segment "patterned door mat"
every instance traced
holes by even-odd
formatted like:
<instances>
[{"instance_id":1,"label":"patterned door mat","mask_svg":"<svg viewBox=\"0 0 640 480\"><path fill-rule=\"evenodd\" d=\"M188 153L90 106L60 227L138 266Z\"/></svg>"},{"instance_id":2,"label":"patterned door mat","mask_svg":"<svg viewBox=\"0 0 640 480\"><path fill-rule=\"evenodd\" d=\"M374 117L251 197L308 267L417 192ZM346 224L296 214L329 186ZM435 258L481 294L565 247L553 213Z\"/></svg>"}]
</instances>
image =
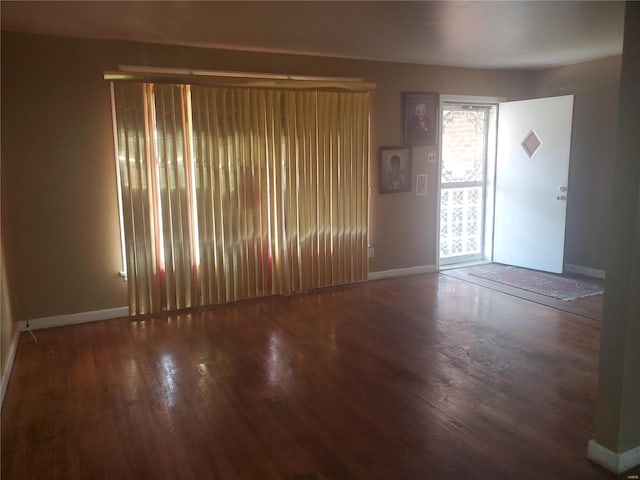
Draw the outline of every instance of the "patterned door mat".
<instances>
[{"instance_id":1,"label":"patterned door mat","mask_svg":"<svg viewBox=\"0 0 640 480\"><path fill-rule=\"evenodd\" d=\"M602 280L583 278L575 278L549 273L517 267L498 264L490 264L472 268L468 271L469 275L540 294L566 301L602 294L604 291Z\"/></svg>"}]
</instances>

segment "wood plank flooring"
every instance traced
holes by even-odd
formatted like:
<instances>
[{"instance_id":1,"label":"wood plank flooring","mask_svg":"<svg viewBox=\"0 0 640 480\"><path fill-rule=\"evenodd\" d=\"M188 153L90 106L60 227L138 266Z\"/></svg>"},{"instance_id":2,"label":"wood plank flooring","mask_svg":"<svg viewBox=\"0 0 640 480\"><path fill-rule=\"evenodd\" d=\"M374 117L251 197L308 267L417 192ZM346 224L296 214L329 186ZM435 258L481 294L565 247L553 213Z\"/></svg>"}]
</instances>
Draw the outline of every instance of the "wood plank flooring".
<instances>
[{"instance_id":1,"label":"wood plank flooring","mask_svg":"<svg viewBox=\"0 0 640 480\"><path fill-rule=\"evenodd\" d=\"M598 322L438 274L362 283L285 298L277 297L200 310L193 313L141 321L123 319L37 331L38 343L23 333L2 412L2 479L577 479L617 478L584 457L593 426L599 334Z\"/></svg>"}]
</instances>

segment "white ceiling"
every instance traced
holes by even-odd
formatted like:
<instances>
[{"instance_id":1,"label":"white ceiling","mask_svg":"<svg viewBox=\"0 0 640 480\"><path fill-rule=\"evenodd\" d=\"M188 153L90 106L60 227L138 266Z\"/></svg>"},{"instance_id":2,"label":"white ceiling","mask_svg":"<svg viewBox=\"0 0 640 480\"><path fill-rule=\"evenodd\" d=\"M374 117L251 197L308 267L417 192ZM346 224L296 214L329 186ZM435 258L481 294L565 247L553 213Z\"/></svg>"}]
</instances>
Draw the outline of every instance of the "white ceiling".
<instances>
[{"instance_id":1,"label":"white ceiling","mask_svg":"<svg viewBox=\"0 0 640 480\"><path fill-rule=\"evenodd\" d=\"M2 30L52 34L86 38L115 39L259 51L295 53L423 64L491 68L537 68L561 65L621 54L622 46L624 11L624 2L492 2L488 1L396 2L343 1L331 2L246 2L242 1L228 2L109 2L93 1L71 2L14 2L1 0Z\"/></svg>"}]
</instances>

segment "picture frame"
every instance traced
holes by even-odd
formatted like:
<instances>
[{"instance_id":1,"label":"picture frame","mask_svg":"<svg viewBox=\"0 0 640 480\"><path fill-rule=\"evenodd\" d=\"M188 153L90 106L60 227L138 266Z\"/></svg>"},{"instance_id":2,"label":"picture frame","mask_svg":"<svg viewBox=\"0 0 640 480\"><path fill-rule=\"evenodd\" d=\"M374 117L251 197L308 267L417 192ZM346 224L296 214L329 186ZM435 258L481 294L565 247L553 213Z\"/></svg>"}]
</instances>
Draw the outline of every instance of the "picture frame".
<instances>
[{"instance_id":1,"label":"picture frame","mask_svg":"<svg viewBox=\"0 0 640 480\"><path fill-rule=\"evenodd\" d=\"M379 172L379 192L383 194L392 193L411 192L412 166L411 149L403 147L380 147Z\"/></svg>"},{"instance_id":2,"label":"picture frame","mask_svg":"<svg viewBox=\"0 0 640 480\"><path fill-rule=\"evenodd\" d=\"M438 141L439 105L439 94L428 92L403 92L403 98L404 136L404 145L437 145Z\"/></svg>"}]
</instances>

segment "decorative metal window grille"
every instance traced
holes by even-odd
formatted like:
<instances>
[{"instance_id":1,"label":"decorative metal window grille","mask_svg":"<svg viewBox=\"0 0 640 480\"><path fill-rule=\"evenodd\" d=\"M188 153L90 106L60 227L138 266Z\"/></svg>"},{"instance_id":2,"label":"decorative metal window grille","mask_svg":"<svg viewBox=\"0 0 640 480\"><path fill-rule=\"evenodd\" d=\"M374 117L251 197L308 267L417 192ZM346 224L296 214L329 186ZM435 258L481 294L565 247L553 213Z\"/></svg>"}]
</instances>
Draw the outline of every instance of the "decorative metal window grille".
<instances>
[{"instance_id":1,"label":"decorative metal window grille","mask_svg":"<svg viewBox=\"0 0 640 480\"><path fill-rule=\"evenodd\" d=\"M481 254L481 229L478 225L481 221L482 203L482 186L442 189L441 194L440 217L440 258L469 255Z\"/></svg>"},{"instance_id":2,"label":"decorative metal window grille","mask_svg":"<svg viewBox=\"0 0 640 480\"><path fill-rule=\"evenodd\" d=\"M443 135L441 184L476 181L483 181L483 175L485 114L483 110L453 110L443 112Z\"/></svg>"}]
</instances>

